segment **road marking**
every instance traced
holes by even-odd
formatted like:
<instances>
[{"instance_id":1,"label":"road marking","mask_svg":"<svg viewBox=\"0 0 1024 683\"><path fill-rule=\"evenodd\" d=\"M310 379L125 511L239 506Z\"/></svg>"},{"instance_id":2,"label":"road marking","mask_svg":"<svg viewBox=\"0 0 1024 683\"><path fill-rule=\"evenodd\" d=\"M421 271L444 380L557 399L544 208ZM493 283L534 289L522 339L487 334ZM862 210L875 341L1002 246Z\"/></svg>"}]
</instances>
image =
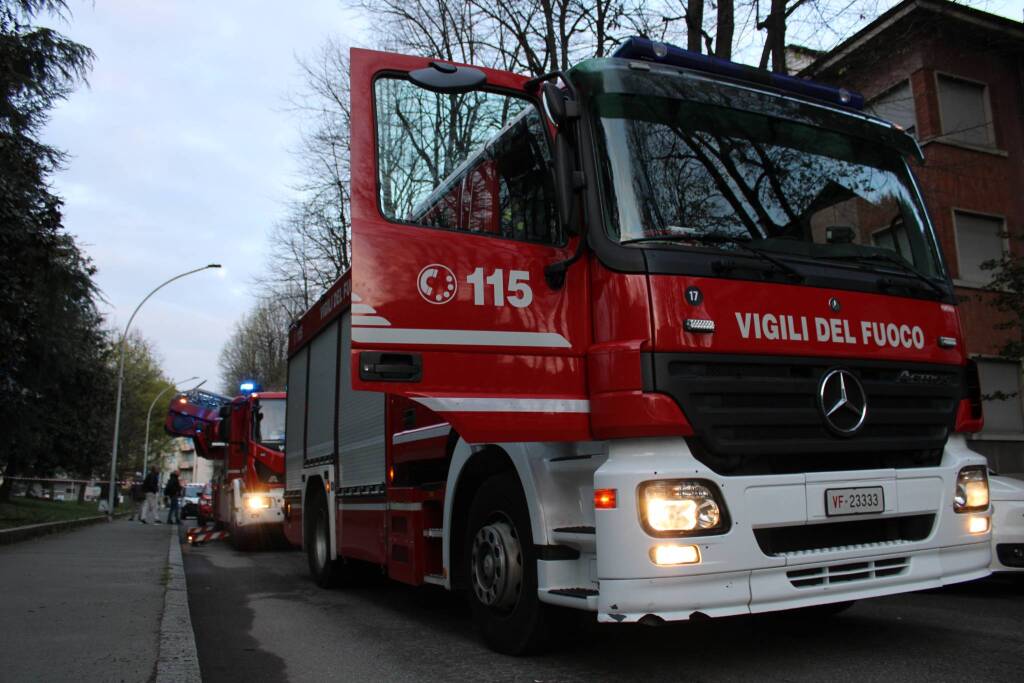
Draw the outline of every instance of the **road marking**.
<instances>
[{"instance_id":1,"label":"road marking","mask_svg":"<svg viewBox=\"0 0 1024 683\"><path fill-rule=\"evenodd\" d=\"M170 525L171 533L170 546L168 554L168 580L165 590L164 608L160 628L159 652L156 670L156 683L202 683L195 638L188 603L188 594L177 525Z\"/></svg>"}]
</instances>

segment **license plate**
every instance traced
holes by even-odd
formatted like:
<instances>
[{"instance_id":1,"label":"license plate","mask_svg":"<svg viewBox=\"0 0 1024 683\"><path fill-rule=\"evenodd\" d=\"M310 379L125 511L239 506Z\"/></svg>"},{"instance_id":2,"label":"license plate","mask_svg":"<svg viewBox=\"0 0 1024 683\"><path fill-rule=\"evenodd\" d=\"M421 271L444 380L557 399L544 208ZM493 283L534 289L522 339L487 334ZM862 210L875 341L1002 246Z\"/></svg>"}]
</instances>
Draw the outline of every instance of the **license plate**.
<instances>
[{"instance_id":1,"label":"license plate","mask_svg":"<svg viewBox=\"0 0 1024 683\"><path fill-rule=\"evenodd\" d=\"M879 486L836 489L829 489L825 491L826 505L826 516L834 516L854 515L885 512L883 488Z\"/></svg>"}]
</instances>

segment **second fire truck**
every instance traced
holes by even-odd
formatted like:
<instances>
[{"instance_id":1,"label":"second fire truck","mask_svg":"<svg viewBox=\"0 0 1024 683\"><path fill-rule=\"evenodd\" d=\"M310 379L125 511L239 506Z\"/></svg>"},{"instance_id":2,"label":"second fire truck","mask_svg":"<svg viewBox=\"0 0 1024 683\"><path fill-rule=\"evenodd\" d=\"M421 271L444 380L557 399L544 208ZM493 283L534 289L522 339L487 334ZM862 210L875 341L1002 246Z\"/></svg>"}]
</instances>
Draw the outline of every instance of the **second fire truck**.
<instances>
[{"instance_id":1,"label":"second fire truck","mask_svg":"<svg viewBox=\"0 0 1024 683\"><path fill-rule=\"evenodd\" d=\"M213 494L213 521L220 527L229 531L229 538L236 548L245 549L280 535L283 521L285 393L252 391L253 385L242 386L243 393L233 399L202 391L187 392L176 397L170 402L165 427L169 434L192 438L198 455L213 460L214 474L211 483Z\"/></svg>"}]
</instances>

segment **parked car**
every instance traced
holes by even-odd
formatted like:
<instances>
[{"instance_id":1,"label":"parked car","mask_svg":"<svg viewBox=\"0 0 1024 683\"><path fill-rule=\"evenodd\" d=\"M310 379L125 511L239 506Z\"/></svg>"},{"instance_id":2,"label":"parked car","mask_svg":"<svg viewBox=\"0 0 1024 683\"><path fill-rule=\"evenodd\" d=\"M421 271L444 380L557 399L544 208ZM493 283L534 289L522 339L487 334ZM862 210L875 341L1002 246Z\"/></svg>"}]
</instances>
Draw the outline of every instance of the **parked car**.
<instances>
[{"instance_id":1,"label":"parked car","mask_svg":"<svg viewBox=\"0 0 1024 683\"><path fill-rule=\"evenodd\" d=\"M203 488L198 498L198 511L197 520L199 525L204 525L213 519L213 491L211 483L207 483Z\"/></svg>"},{"instance_id":2,"label":"parked car","mask_svg":"<svg viewBox=\"0 0 1024 683\"><path fill-rule=\"evenodd\" d=\"M1024 481L1006 476L990 475L990 487L993 510L992 523L993 527L992 542L993 546L991 570L995 572L1024 572Z\"/></svg>"},{"instance_id":3,"label":"parked car","mask_svg":"<svg viewBox=\"0 0 1024 683\"><path fill-rule=\"evenodd\" d=\"M187 484L184 489L182 504L181 517L186 518L192 516L198 519L199 515L199 499L206 485L204 484Z\"/></svg>"}]
</instances>

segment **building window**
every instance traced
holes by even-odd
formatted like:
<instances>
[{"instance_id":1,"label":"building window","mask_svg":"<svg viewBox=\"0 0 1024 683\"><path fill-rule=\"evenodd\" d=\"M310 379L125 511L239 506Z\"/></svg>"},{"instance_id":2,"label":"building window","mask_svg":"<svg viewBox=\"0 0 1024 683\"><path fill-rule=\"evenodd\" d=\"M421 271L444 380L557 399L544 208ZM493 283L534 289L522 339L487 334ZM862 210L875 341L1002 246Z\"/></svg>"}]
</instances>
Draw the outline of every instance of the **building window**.
<instances>
[{"instance_id":1,"label":"building window","mask_svg":"<svg viewBox=\"0 0 1024 683\"><path fill-rule=\"evenodd\" d=\"M914 99L909 81L902 81L872 101L868 106L868 111L878 117L899 125L910 134L916 137L916 123Z\"/></svg>"},{"instance_id":2,"label":"building window","mask_svg":"<svg viewBox=\"0 0 1024 683\"><path fill-rule=\"evenodd\" d=\"M977 285L985 285L991 281L993 272L989 270L982 270L981 265L987 261L1002 258L1004 252L1003 219L956 211L954 217L958 258L958 276L960 280Z\"/></svg>"},{"instance_id":3,"label":"building window","mask_svg":"<svg viewBox=\"0 0 1024 683\"><path fill-rule=\"evenodd\" d=\"M938 92L943 136L948 139L967 144L979 146L994 146L994 140L985 85L942 75L938 75Z\"/></svg>"},{"instance_id":4,"label":"building window","mask_svg":"<svg viewBox=\"0 0 1024 683\"><path fill-rule=\"evenodd\" d=\"M983 398L984 422L984 434L1016 434L1024 432L1024 411L1021 394L1021 365L1015 361L977 360Z\"/></svg>"},{"instance_id":5,"label":"building window","mask_svg":"<svg viewBox=\"0 0 1024 683\"><path fill-rule=\"evenodd\" d=\"M897 219L890 227L881 229L872 233L872 244L892 251L901 256L906 260L913 263L914 259L910 245L910 241L906 231L905 225L901 219Z\"/></svg>"}]
</instances>

